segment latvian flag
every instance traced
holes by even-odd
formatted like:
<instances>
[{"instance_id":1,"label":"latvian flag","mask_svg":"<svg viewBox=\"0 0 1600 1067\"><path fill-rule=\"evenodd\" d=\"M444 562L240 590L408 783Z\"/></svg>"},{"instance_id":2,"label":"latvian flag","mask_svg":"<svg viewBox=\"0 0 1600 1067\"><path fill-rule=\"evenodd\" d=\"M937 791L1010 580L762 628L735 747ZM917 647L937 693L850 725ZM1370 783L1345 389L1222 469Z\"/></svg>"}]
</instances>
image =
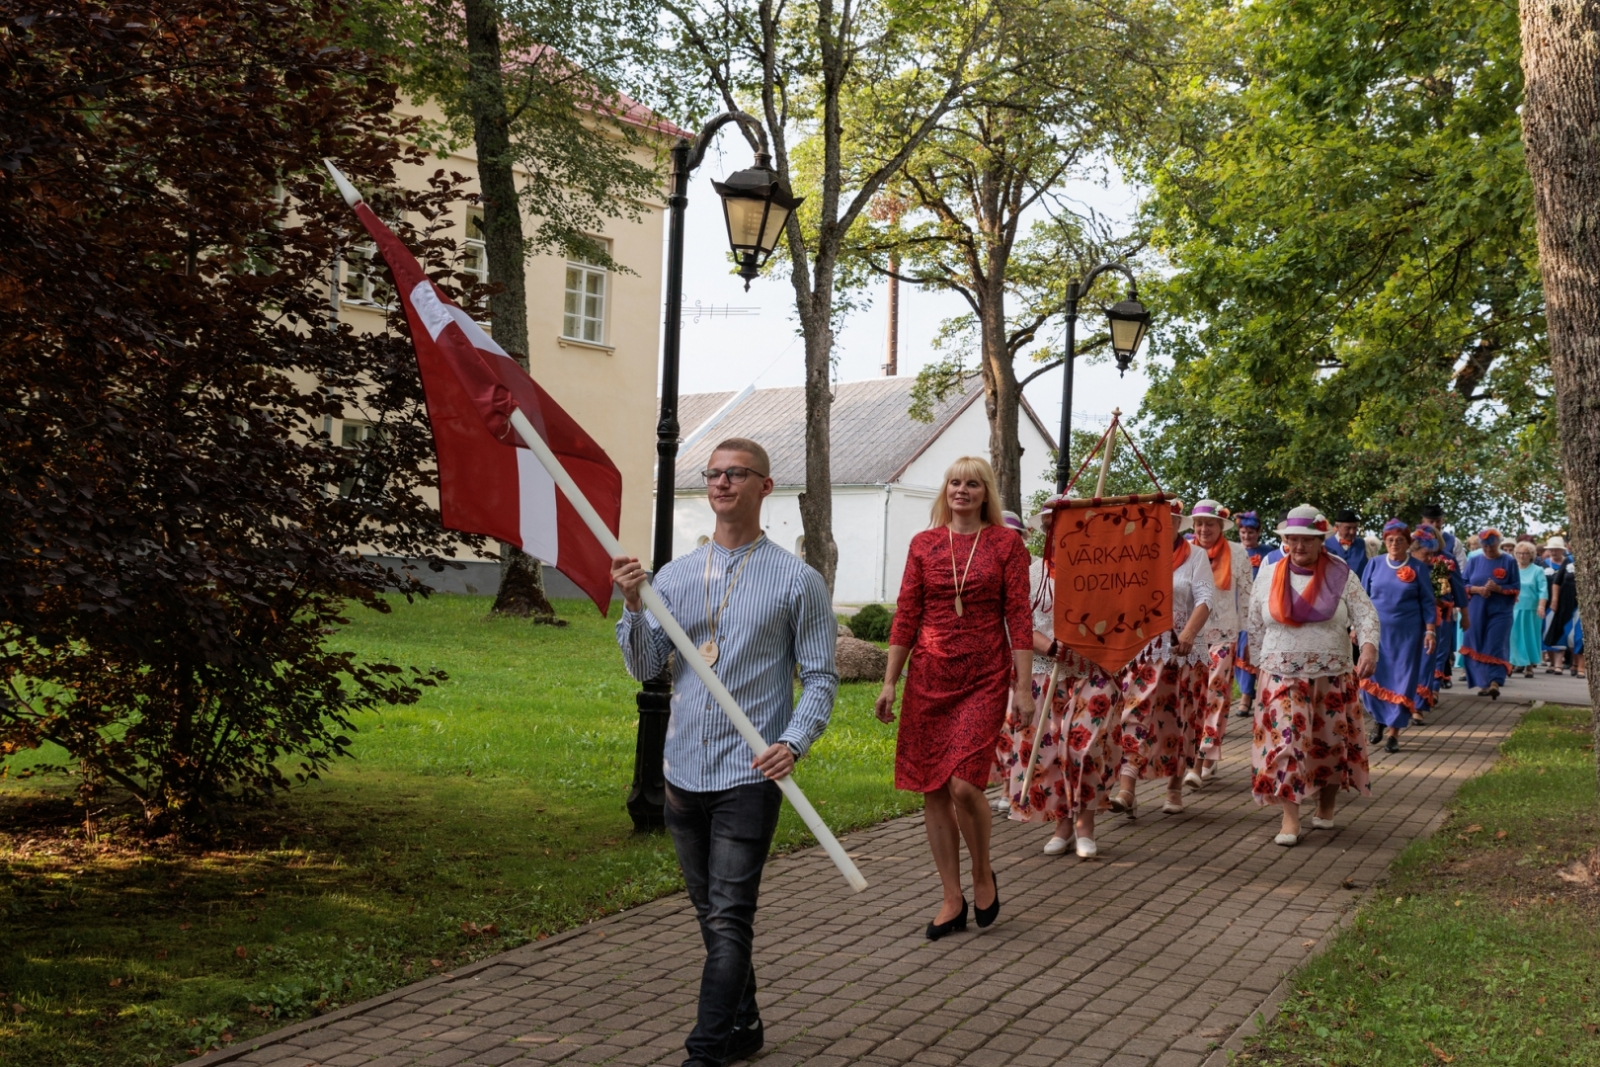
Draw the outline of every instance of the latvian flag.
<instances>
[{"instance_id":1,"label":"latvian flag","mask_svg":"<svg viewBox=\"0 0 1600 1067\"><path fill-rule=\"evenodd\" d=\"M388 265L405 310L423 384L439 473L441 519L447 528L494 537L560 569L606 613L612 593L609 557L532 452L523 444L509 421L512 410L519 407L580 487L613 535L618 531L621 505L621 475L602 448L502 349L425 275L415 258L363 201L358 193L330 162L326 166Z\"/></svg>"}]
</instances>

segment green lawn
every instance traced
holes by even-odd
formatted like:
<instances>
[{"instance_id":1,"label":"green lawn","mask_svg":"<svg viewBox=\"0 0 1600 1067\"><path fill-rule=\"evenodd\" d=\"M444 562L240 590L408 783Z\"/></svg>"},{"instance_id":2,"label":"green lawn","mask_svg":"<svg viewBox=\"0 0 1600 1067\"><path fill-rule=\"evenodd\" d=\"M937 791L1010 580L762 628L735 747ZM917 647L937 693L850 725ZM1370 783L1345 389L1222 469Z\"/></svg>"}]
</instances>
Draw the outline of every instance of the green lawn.
<instances>
[{"instance_id":1,"label":"green lawn","mask_svg":"<svg viewBox=\"0 0 1600 1067\"><path fill-rule=\"evenodd\" d=\"M363 716L351 760L267 810L246 812L222 843L200 850L169 843L146 847L129 833L128 815L107 811L87 826L68 800L73 780L48 774L18 779L30 766L62 762L60 753L38 752L11 760L0 786L0 909L0 1062L43 1066L160 1064L400 985L439 969L528 941L680 888L676 863L665 837L634 837L623 805L634 755L635 686L622 669L611 628L586 601L558 605L572 625L557 629L486 617L487 598L439 597L383 616L361 612L338 639L361 653L448 671L451 679L413 706ZM917 799L891 789L893 733L870 714L875 684L843 686L831 728L795 775L836 830L867 825L914 809ZM811 839L786 807L776 847L789 850Z\"/></svg>"},{"instance_id":2,"label":"green lawn","mask_svg":"<svg viewBox=\"0 0 1600 1067\"><path fill-rule=\"evenodd\" d=\"M1416 1067L1420 1065L1598 1065L1600 1061L1600 890L1577 874L1600 840L1594 755L1587 709L1541 708L1529 714L1508 739L1496 768L1461 788L1449 823L1432 839L1411 846L1397 862L1392 880L1323 954L1301 972L1280 1016L1240 1061L1265 1067Z\"/></svg>"}]
</instances>

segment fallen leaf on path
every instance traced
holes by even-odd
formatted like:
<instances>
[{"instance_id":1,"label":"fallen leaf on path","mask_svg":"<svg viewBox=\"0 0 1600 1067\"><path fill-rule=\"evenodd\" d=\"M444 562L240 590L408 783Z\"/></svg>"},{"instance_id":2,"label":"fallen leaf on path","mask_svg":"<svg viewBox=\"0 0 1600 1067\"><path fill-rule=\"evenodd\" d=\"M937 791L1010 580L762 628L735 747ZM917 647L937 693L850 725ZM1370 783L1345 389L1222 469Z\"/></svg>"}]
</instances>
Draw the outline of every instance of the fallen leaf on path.
<instances>
[{"instance_id":1,"label":"fallen leaf on path","mask_svg":"<svg viewBox=\"0 0 1600 1067\"><path fill-rule=\"evenodd\" d=\"M1441 1063L1452 1063L1455 1057L1447 1053L1431 1042L1428 1042L1428 1047Z\"/></svg>"},{"instance_id":2,"label":"fallen leaf on path","mask_svg":"<svg viewBox=\"0 0 1600 1067\"><path fill-rule=\"evenodd\" d=\"M237 958L243 959L248 958L248 950L243 946L239 946L233 951Z\"/></svg>"},{"instance_id":3,"label":"fallen leaf on path","mask_svg":"<svg viewBox=\"0 0 1600 1067\"><path fill-rule=\"evenodd\" d=\"M110 988L120 988L123 983L123 978L113 978L108 983Z\"/></svg>"},{"instance_id":4,"label":"fallen leaf on path","mask_svg":"<svg viewBox=\"0 0 1600 1067\"><path fill-rule=\"evenodd\" d=\"M1497 830L1494 835L1497 840L1506 838L1508 835L1508 831L1504 830Z\"/></svg>"},{"instance_id":5,"label":"fallen leaf on path","mask_svg":"<svg viewBox=\"0 0 1600 1067\"><path fill-rule=\"evenodd\" d=\"M443 965L443 961L436 958L434 959L430 959L430 966L435 969L441 968Z\"/></svg>"},{"instance_id":6,"label":"fallen leaf on path","mask_svg":"<svg viewBox=\"0 0 1600 1067\"><path fill-rule=\"evenodd\" d=\"M1313 939L1302 941L1302 947L1306 948L1313 947L1317 942Z\"/></svg>"},{"instance_id":7,"label":"fallen leaf on path","mask_svg":"<svg viewBox=\"0 0 1600 1067\"><path fill-rule=\"evenodd\" d=\"M1465 834L1473 834L1481 832L1484 827L1480 824L1471 824L1465 830Z\"/></svg>"}]
</instances>

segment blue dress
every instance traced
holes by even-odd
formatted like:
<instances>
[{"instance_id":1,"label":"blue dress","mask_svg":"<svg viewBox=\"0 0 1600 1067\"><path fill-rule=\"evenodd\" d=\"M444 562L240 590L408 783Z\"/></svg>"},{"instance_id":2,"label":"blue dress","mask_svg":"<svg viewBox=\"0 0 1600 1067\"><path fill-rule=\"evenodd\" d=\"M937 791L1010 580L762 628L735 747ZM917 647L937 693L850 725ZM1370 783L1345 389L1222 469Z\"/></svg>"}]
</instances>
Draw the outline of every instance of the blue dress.
<instances>
[{"instance_id":1,"label":"blue dress","mask_svg":"<svg viewBox=\"0 0 1600 1067\"><path fill-rule=\"evenodd\" d=\"M1236 665L1234 672L1234 679L1242 695L1252 698L1256 692L1256 673ZM1268 553L1272 551L1266 545L1259 543L1254 550L1246 549L1252 568L1252 577L1258 576L1261 565L1268 559ZM1235 664L1241 664L1247 662L1248 644L1248 633L1241 628L1236 649Z\"/></svg>"},{"instance_id":2,"label":"blue dress","mask_svg":"<svg viewBox=\"0 0 1600 1067\"><path fill-rule=\"evenodd\" d=\"M1454 558L1446 554L1438 554L1431 563L1433 590L1437 611L1437 642L1436 653L1432 658L1429 701L1430 707L1435 702L1442 682L1450 680L1453 663L1457 650L1459 631L1458 619L1460 611L1467 603L1467 596L1458 565Z\"/></svg>"},{"instance_id":3,"label":"blue dress","mask_svg":"<svg viewBox=\"0 0 1600 1067\"><path fill-rule=\"evenodd\" d=\"M1520 570L1521 590L1515 604L1512 632L1511 662L1514 669L1538 665L1542 660L1542 639L1543 621L1537 613L1538 601L1548 600L1548 586L1543 567L1536 562Z\"/></svg>"},{"instance_id":4,"label":"blue dress","mask_svg":"<svg viewBox=\"0 0 1600 1067\"><path fill-rule=\"evenodd\" d=\"M1503 682L1510 672L1510 650L1513 616L1521 585L1519 569L1514 558L1505 552L1494 558L1480 553L1469 557L1463 572L1463 580L1467 586L1481 586L1492 579L1501 587L1501 591L1487 596L1470 595L1467 609L1470 623L1463 636L1461 652L1469 683L1474 687L1483 688Z\"/></svg>"},{"instance_id":5,"label":"blue dress","mask_svg":"<svg viewBox=\"0 0 1600 1067\"><path fill-rule=\"evenodd\" d=\"M1380 640L1375 675L1360 682L1362 702L1373 718L1384 726L1404 728L1410 725L1419 692L1426 692L1426 672L1433 658L1424 654L1423 639L1426 627L1436 619L1436 609L1430 577L1420 565L1408 557L1396 566L1385 556L1372 559L1361 581L1378 614L1380 625ZM1402 569L1410 572L1411 580L1406 582L1399 576Z\"/></svg>"},{"instance_id":6,"label":"blue dress","mask_svg":"<svg viewBox=\"0 0 1600 1067\"><path fill-rule=\"evenodd\" d=\"M1346 562L1359 579L1363 577L1368 561L1365 540L1359 536L1354 539L1348 548L1342 545L1336 534L1329 534L1325 541L1325 547L1330 554Z\"/></svg>"}]
</instances>

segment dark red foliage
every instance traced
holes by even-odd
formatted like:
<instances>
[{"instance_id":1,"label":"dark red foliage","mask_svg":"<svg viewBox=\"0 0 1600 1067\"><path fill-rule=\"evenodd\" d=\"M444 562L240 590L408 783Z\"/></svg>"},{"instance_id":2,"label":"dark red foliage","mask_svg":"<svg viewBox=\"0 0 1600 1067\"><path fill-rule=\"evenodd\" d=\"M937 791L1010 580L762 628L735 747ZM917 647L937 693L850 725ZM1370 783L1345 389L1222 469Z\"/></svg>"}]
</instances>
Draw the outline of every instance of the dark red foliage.
<instances>
[{"instance_id":1,"label":"dark red foliage","mask_svg":"<svg viewBox=\"0 0 1600 1067\"><path fill-rule=\"evenodd\" d=\"M110 779L136 792L154 823L194 826L220 799L261 795L317 772L345 750L353 710L413 700L436 676L328 650L346 603L384 610L383 592L423 593L414 579L364 558L357 550L433 560L451 552L425 490L432 484L430 440L412 356L404 335L362 336L329 325L329 269L352 222L319 164L328 155L370 188L390 181L404 130L391 113L395 90L373 58L350 45L340 29L343 12L328 0L0 0L0 570L0 754L53 741L68 751L92 789ZM352 403L382 430L363 448L340 448L323 430ZM431 194L389 201L439 230L456 181L437 177ZM422 256L449 254L448 242L411 232Z\"/></svg>"}]
</instances>

